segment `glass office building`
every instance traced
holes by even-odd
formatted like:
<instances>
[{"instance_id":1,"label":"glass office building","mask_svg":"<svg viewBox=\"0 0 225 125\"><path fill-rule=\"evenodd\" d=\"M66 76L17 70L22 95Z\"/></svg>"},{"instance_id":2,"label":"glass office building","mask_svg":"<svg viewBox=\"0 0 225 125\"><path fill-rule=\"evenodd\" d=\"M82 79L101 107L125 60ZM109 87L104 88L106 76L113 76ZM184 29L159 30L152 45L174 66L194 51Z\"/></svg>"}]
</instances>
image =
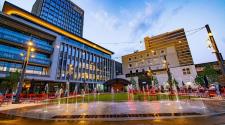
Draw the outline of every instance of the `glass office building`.
<instances>
[{"instance_id":1,"label":"glass office building","mask_svg":"<svg viewBox=\"0 0 225 125\"><path fill-rule=\"evenodd\" d=\"M83 31L84 13L84 11L78 6L71 1L69 0L36 0L35 4L34 4L32 9L32 13L49 22L53 24L58 26L63 29L79 36L82 37Z\"/></svg>"},{"instance_id":2,"label":"glass office building","mask_svg":"<svg viewBox=\"0 0 225 125\"><path fill-rule=\"evenodd\" d=\"M27 49L27 43L30 39L34 43L35 51L34 53L35 57L30 59L28 65L26 69L26 74L25 81L33 85L34 86L39 85L43 86L48 83L53 86L60 84L64 86L67 81L69 81L72 87L76 85L83 87L83 83L87 84L92 87L98 84L102 84L108 80L115 78L115 62L111 58L112 52L88 40L68 32L49 22L44 20L39 17L32 14L18 7L7 2L5 2L3 9L3 13L0 14L0 52L2 53L0 56L0 76L4 77L10 72L21 71L22 65L24 60L24 56L20 56L21 54L26 55Z\"/></svg>"},{"instance_id":3,"label":"glass office building","mask_svg":"<svg viewBox=\"0 0 225 125\"><path fill-rule=\"evenodd\" d=\"M2 25L2 21L1 23L0 32L0 42L1 40L0 49L0 54L1 52L0 59L0 71L5 72L10 72L21 71L23 59L26 57L21 55L26 55L26 47L27 41L32 40L34 44L37 49L37 51L31 54L35 56L29 60L30 64L27 68L26 73L28 74L43 75L47 75L48 73L48 67L49 67L51 63L50 58L51 53L53 52L53 48L50 42L51 41L44 40L36 36L32 36L28 34L19 31L12 27L10 27L6 25Z\"/></svg>"}]
</instances>

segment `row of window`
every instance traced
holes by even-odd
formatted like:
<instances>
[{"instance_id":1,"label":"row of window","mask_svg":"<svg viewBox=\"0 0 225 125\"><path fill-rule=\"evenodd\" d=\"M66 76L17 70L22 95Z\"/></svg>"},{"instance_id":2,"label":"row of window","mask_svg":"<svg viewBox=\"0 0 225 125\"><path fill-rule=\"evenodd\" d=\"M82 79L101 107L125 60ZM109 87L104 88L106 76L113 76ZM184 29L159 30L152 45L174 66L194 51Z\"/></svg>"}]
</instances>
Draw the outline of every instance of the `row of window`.
<instances>
[{"instance_id":1,"label":"row of window","mask_svg":"<svg viewBox=\"0 0 225 125\"><path fill-rule=\"evenodd\" d=\"M11 42L15 42L21 44L26 44L27 41L31 39L32 39L33 42L35 47L38 48L43 49L48 51L52 51L53 49L53 48L49 42L47 41L42 40L35 37L32 37L28 35L26 35L20 32L4 27L0 27L0 38L5 40L9 40Z\"/></svg>"},{"instance_id":2,"label":"row of window","mask_svg":"<svg viewBox=\"0 0 225 125\"><path fill-rule=\"evenodd\" d=\"M105 54L105 53L94 48L86 45L77 41L71 39L66 37L62 37L62 41L64 41L69 44L77 48L80 48L92 53L97 55L101 55L102 57L110 59L111 57L111 55L107 54ZM61 52L63 48L60 48ZM67 49L65 49L63 50L67 51ZM67 47L66 45L65 47Z\"/></svg>"},{"instance_id":3,"label":"row of window","mask_svg":"<svg viewBox=\"0 0 225 125\"><path fill-rule=\"evenodd\" d=\"M44 3L49 5L53 5L51 6L58 8L56 9L60 9L63 8L61 9L66 10L71 11L71 13L83 14L82 10L69 0L45 0Z\"/></svg>"},{"instance_id":4,"label":"row of window","mask_svg":"<svg viewBox=\"0 0 225 125\"><path fill-rule=\"evenodd\" d=\"M68 22L68 20L71 20L73 22L83 23L82 22L83 17L81 15L77 14L72 14L70 11L66 10L62 9L64 10L59 10L56 8L48 5L44 5L44 8L42 9L42 13L48 14L52 14L54 16L56 14L59 16L55 17L61 20L65 21L66 18Z\"/></svg>"},{"instance_id":5,"label":"row of window","mask_svg":"<svg viewBox=\"0 0 225 125\"><path fill-rule=\"evenodd\" d=\"M4 45L0 45L0 54L1 52L0 58L8 59L12 60L23 61L25 57L26 56L21 56L21 52L22 53L25 55L26 55L26 51L24 50L13 47L8 46ZM50 60L46 55L38 53L32 53L30 54L35 56L33 57L32 55L29 61L33 63L45 65L50 65Z\"/></svg>"},{"instance_id":6,"label":"row of window","mask_svg":"<svg viewBox=\"0 0 225 125\"><path fill-rule=\"evenodd\" d=\"M144 60L144 59L138 62L129 63L128 69L129 68L133 68L142 67L148 65L154 66L157 65L161 65L165 62L163 62L164 58L162 57L158 57L160 58L156 58Z\"/></svg>"},{"instance_id":7,"label":"row of window","mask_svg":"<svg viewBox=\"0 0 225 125\"><path fill-rule=\"evenodd\" d=\"M112 60L105 58L99 55L94 54L82 49L74 47L71 46L66 44L62 44L60 49L60 53L58 69L58 76L56 76L60 79L66 79L68 75L69 75L71 79L76 80L83 80L101 82L105 81L109 79L113 78L113 74L114 72L113 68L113 64ZM73 67L71 73L70 71L71 69L69 68Z\"/></svg>"},{"instance_id":8,"label":"row of window","mask_svg":"<svg viewBox=\"0 0 225 125\"><path fill-rule=\"evenodd\" d=\"M145 56L141 55L139 57L135 56L131 58L131 56L128 60L130 61L135 60L139 58L143 58ZM149 55L156 56L158 55L157 51L152 51L152 54L148 53L147 52L146 57L147 57L151 56ZM160 50L160 54L163 55L161 54L165 54L165 50Z\"/></svg>"},{"instance_id":9,"label":"row of window","mask_svg":"<svg viewBox=\"0 0 225 125\"><path fill-rule=\"evenodd\" d=\"M26 55L26 51L24 50L9 46L0 44L0 51L2 52L6 52L19 55L22 53L25 55ZM32 52L35 56L35 58L39 59L43 59L46 60L44 59L48 60L48 56L43 54L38 53L34 53Z\"/></svg>"},{"instance_id":10,"label":"row of window","mask_svg":"<svg viewBox=\"0 0 225 125\"><path fill-rule=\"evenodd\" d=\"M44 6L42 11L41 13L41 17L46 20L66 30L79 36L82 36L83 20L83 19L82 15L74 10L72 6L69 8L63 8L67 5L65 4L59 4L61 3L55 4L55 2L53 1L48 1L48 0L42 5Z\"/></svg>"},{"instance_id":11,"label":"row of window","mask_svg":"<svg viewBox=\"0 0 225 125\"><path fill-rule=\"evenodd\" d=\"M191 73L190 68L184 68L182 69L183 75L190 75ZM140 72L138 71L140 70L136 69L136 73ZM142 68L141 72L145 72L144 68L143 70ZM133 73L131 69L130 72L131 75ZM151 70L151 67L149 67L149 70Z\"/></svg>"},{"instance_id":12,"label":"row of window","mask_svg":"<svg viewBox=\"0 0 225 125\"><path fill-rule=\"evenodd\" d=\"M58 22L60 20L56 21L56 19L46 16L42 16L40 17L47 21L53 24L58 26L63 29L70 32L79 36L83 36L81 35L82 33L82 27L75 27L71 25L68 24L70 23L66 23Z\"/></svg>"},{"instance_id":13,"label":"row of window","mask_svg":"<svg viewBox=\"0 0 225 125\"><path fill-rule=\"evenodd\" d=\"M0 61L0 71L7 72L17 72L15 71L21 72L22 66L22 64L15 63L11 63L2 61ZM28 65L26 69L26 72L24 72L28 74L43 75L48 75L48 71L47 68L35 66L32 66Z\"/></svg>"}]
</instances>

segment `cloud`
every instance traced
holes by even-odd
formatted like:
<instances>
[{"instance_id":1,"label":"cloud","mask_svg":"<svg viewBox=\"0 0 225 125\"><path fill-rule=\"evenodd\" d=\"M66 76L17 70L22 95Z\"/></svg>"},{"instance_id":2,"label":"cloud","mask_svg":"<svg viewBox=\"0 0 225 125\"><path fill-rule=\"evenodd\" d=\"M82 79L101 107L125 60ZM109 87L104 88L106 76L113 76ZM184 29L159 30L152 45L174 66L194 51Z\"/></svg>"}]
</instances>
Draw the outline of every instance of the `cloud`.
<instances>
[{"instance_id":1,"label":"cloud","mask_svg":"<svg viewBox=\"0 0 225 125\"><path fill-rule=\"evenodd\" d=\"M124 7L118 6L120 7L116 8L115 4L113 9L117 12L112 11L103 5L104 2L89 0L82 0L73 2L77 3L85 10L84 33L84 37L92 41L97 43L106 48L115 52L114 57L120 57L124 55L129 54L137 50L144 50L144 45L140 43L144 37L148 35L153 36L180 28L185 28L185 30L195 29L205 24L206 19L211 19L209 14L214 15L214 14L208 13L208 16L204 15L203 8L207 8L207 10L211 10L215 13L219 13L218 11L214 11L208 6L203 4L199 7L200 4L188 1L164 2L166 1L139 1L144 3L140 6L135 8ZM195 62L203 62L213 60L212 54L205 49L204 42L205 38L204 34L197 34L192 36L188 36L188 39L192 54ZM218 16L216 20L221 21L217 24L222 24L221 22L223 18ZM218 47L222 48L221 45L218 44Z\"/></svg>"},{"instance_id":2,"label":"cloud","mask_svg":"<svg viewBox=\"0 0 225 125\"><path fill-rule=\"evenodd\" d=\"M121 8L120 13L116 13L116 14L110 12L103 8L98 6L98 3L93 4L95 5L90 6L85 6L85 10L84 33L84 37L88 38L88 39L101 45L115 52L116 53L112 56L115 57L120 57L127 54L134 52L136 50L143 50L144 47L142 42L140 45L140 41L143 41L144 35L144 33L150 29L153 23L157 21L163 12L164 7L156 7L161 3L156 3L146 2L143 8L138 11L130 13L129 9L131 8L125 9L126 8ZM110 43L121 43L119 44L108 44ZM95 8L91 7L95 6Z\"/></svg>"}]
</instances>

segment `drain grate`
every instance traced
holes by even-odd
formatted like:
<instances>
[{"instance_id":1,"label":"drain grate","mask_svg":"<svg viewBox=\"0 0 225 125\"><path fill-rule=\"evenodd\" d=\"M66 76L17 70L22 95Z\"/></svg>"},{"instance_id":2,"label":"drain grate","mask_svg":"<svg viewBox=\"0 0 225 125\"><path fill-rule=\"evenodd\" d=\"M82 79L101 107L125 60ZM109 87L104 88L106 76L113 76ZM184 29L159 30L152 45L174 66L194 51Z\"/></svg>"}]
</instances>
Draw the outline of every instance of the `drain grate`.
<instances>
[{"instance_id":1,"label":"drain grate","mask_svg":"<svg viewBox=\"0 0 225 125\"><path fill-rule=\"evenodd\" d=\"M168 116L166 117L171 116L186 116L197 115L201 115L200 113L192 112L188 113L158 113L142 114L113 114L97 115L57 115L51 118L56 119L76 119L83 118L87 119L94 118L126 118L141 117L139 118L144 117L151 117Z\"/></svg>"}]
</instances>

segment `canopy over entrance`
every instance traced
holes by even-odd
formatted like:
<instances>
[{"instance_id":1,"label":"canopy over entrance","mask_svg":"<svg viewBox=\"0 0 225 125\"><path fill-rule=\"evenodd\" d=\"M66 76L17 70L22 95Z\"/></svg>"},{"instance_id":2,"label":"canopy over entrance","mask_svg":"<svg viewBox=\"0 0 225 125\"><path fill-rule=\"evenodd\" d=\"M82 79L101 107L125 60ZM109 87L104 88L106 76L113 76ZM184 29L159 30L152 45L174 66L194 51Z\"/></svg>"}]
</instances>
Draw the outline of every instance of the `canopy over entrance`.
<instances>
[{"instance_id":1,"label":"canopy over entrance","mask_svg":"<svg viewBox=\"0 0 225 125\"><path fill-rule=\"evenodd\" d=\"M130 81L129 81L125 79L120 78L117 78L109 80L104 83L104 87L105 85L108 92L109 90L109 93L112 89L116 92L121 91L119 92L124 91L125 91L125 87L129 84L131 84Z\"/></svg>"}]
</instances>

